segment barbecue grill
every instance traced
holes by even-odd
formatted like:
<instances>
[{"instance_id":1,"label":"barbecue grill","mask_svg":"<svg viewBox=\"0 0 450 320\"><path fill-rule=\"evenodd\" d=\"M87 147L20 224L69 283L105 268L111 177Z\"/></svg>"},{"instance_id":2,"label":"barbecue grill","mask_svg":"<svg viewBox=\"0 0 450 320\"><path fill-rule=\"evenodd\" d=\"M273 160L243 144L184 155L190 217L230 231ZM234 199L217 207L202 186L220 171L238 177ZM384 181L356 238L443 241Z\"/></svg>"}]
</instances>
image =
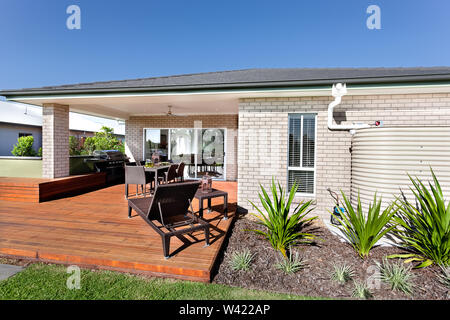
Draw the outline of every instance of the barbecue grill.
<instances>
[{"instance_id":1,"label":"barbecue grill","mask_svg":"<svg viewBox=\"0 0 450 320\"><path fill-rule=\"evenodd\" d=\"M106 182L109 183L115 182L119 182L119 183L124 181L124 165L130 160L123 153L117 150L94 150L92 159L91 157L83 161L93 163L96 172L106 172Z\"/></svg>"}]
</instances>

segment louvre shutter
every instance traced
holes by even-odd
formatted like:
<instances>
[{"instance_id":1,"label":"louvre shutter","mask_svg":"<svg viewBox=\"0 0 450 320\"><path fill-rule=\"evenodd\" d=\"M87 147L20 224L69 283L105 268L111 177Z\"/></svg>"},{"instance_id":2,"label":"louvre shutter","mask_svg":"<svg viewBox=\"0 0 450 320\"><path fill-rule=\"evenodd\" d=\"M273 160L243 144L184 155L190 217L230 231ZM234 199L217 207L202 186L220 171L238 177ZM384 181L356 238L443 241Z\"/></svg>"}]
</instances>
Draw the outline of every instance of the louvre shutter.
<instances>
[{"instance_id":1,"label":"louvre shutter","mask_svg":"<svg viewBox=\"0 0 450 320\"><path fill-rule=\"evenodd\" d=\"M314 167L315 149L315 115L303 115L303 138L302 167Z\"/></svg>"},{"instance_id":2,"label":"louvre shutter","mask_svg":"<svg viewBox=\"0 0 450 320\"><path fill-rule=\"evenodd\" d=\"M313 194L314 192L314 171L307 171L293 170L289 170L288 187L289 191L294 183L295 182L297 182L298 186L297 192L300 193L304 193Z\"/></svg>"},{"instance_id":3,"label":"louvre shutter","mask_svg":"<svg viewBox=\"0 0 450 320\"><path fill-rule=\"evenodd\" d=\"M302 128L301 117L300 115L290 115L289 120L289 156L288 154L289 160L289 166L296 167L301 167L301 132Z\"/></svg>"}]
</instances>

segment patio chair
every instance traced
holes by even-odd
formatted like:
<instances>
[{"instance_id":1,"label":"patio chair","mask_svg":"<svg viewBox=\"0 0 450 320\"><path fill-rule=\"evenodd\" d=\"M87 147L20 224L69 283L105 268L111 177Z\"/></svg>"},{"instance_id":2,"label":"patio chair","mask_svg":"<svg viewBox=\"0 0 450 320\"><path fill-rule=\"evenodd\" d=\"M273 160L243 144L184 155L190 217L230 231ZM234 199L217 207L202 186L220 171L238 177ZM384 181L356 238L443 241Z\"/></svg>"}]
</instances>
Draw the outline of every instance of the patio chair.
<instances>
[{"instance_id":1,"label":"patio chair","mask_svg":"<svg viewBox=\"0 0 450 320\"><path fill-rule=\"evenodd\" d=\"M182 162L178 165L177 174L176 180L177 178L177 180L182 182L184 179L184 172L185 164L186 163Z\"/></svg>"},{"instance_id":2,"label":"patio chair","mask_svg":"<svg viewBox=\"0 0 450 320\"><path fill-rule=\"evenodd\" d=\"M128 185L132 184L136 184L136 196L138 196L139 190L139 184L141 187L142 193L145 193L145 187L149 183L151 184L154 180L154 176L149 172L145 172L144 167L140 166L127 165L125 168L125 195L128 200Z\"/></svg>"},{"instance_id":3,"label":"patio chair","mask_svg":"<svg viewBox=\"0 0 450 320\"><path fill-rule=\"evenodd\" d=\"M164 172L164 176L159 178L161 184L162 183L166 184L169 183L171 181L176 180L177 176L177 172L178 164L171 164L168 170L169 171Z\"/></svg>"},{"instance_id":4,"label":"patio chair","mask_svg":"<svg viewBox=\"0 0 450 320\"><path fill-rule=\"evenodd\" d=\"M209 225L206 221L194 215L191 203L197 190L199 185L199 181L190 181L190 182L166 184L157 187L153 196L131 199L128 200L128 217L131 218L132 210L135 210L144 220L148 224L161 236L164 256L167 260L170 256L170 238L173 236L179 236L199 230L204 230L206 246L209 246ZM176 228L183 227L179 229Z\"/></svg>"}]
</instances>

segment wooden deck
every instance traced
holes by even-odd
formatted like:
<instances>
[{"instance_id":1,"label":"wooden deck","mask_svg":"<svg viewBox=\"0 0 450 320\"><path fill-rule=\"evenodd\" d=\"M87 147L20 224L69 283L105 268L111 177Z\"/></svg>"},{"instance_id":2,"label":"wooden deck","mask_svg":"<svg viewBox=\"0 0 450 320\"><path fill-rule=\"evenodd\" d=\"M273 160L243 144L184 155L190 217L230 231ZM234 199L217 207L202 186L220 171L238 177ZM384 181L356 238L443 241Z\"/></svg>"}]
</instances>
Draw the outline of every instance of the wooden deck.
<instances>
[{"instance_id":1,"label":"wooden deck","mask_svg":"<svg viewBox=\"0 0 450 320\"><path fill-rule=\"evenodd\" d=\"M172 237L170 248L171 258L166 260L163 255L161 238L138 216L133 213L133 219L127 219L127 203L124 197L124 185L118 185L71 197L39 203L0 200L0 255L26 258L41 261L69 264L75 264L88 267L149 274L159 276L206 282L210 281L212 269L228 230L235 216L237 186L235 182L214 182L214 187L229 192L229 220L223 220L221 199L213 199L213 209L218 211L204 212L204 218L211 223L211 245L204 248L204 236L199 232L191 236L187 235L183 238ZM194 210L198 210L198 202L194 200ZM130 189L132 195L134 189Z\"/></svg>"},{"instance_id":2,"label":"wooden deck","mask_svg":"<svg viewBox=\"0 0 450 320\"><path fill-rule=\"evenodd\" d=\"M106 173L89 173L91 174L78 175L61 178L52 179L36 178L26 178L0 177L0 200L16 201L23 202L30 202L37 203L50 200L76 192L80 192L104 186L106 183Z\"/></svg>"}]
</instances>

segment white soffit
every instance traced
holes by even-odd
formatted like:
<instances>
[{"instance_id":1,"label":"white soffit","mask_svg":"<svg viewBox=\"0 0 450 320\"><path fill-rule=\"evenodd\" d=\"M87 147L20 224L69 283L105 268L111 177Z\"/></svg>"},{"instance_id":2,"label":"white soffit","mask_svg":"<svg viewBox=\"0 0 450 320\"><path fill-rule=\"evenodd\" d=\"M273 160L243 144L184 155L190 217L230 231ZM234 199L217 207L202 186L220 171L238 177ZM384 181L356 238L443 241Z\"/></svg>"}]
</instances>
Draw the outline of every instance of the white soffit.
<instances>
[{"instance_id":1,"label":"white soffit","mask_svg":"<svg viewBox=\"0 0 450 320\"><path fill-rule=\"evenodd\" d=\"M326 89L322 88L282 89L263 89L227 91L165 92L161 93L109 94L87 95L80 94L55 97L23 97L14 99L14 101L37 105L56 103L70 106L71 111L116 119L127 119L131 116L166 114L168 105L172 105L172 111L177 114L238 114L238 102L240 98L268 98L318 96L329 96L331 100L331 87ZM349 96L354 95L416 94L425 93L450 93L450 84L434 85L412 85L359 87L347 86Z\"/></svg>"}]
</instances>

